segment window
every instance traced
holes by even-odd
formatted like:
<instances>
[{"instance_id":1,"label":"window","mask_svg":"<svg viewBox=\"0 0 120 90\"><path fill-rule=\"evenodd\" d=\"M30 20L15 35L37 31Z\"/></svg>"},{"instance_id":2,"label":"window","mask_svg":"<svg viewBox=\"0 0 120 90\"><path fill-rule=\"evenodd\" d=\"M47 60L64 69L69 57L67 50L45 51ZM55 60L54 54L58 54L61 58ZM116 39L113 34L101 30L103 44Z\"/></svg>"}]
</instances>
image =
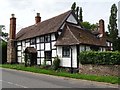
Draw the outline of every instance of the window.
<instances>
[{"instance_id":1,"label":"window","mask_svg":"<svg viewBox=\"0 0 120 90\"><path fill-rule=\"evenodd\" d=\"M52 55L51 53L53 52L49 51L45 51L45 60L47 61L51 61Z\"/></svg>"},{"instance_id":2,"label":"window","mask_svg":"<svg viewBox=\"0 0 120 90\"><path fill-rule=\"evenodd\" d=\"M44 42L44 37L42 37L44 36L40 37L40 42Z\"/></svg>"},{"instance_id":3,"label":"window","mask_svg":"<svg viewBox=\"0 0 120 90\"><path fill-rule=\"evenodd\" d=\"M46 35L48 36L45 36L45 42L50 42L50 35Z\"/></svg>"},{"instance_id":4,"label":"window","mask_svg":"<svg viewBox=\"0 0 120 90\"><path fill-rule=\"evenodd\" d=\"M35 44L35 39L31 39L31 44Z\"/></svg>"},{"instance_id":5,"label":"window","mask_svg":"<svg viewBox=\"0 0 120 90\"><path fill-rule=\"evenodd\" d=\"M70 48L68 47L62 47L62 56L65 57L70 57Z\"/></svg>"}]
</instances>

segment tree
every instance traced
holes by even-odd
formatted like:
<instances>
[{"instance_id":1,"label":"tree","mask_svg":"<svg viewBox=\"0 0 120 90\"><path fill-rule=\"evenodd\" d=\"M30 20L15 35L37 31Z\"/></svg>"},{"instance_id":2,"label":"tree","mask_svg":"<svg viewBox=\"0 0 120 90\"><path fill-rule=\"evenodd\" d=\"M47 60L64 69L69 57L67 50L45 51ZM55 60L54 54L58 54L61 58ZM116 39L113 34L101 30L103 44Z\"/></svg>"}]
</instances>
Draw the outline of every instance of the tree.
<instances>
[{"instance_id":1,"label":"tree","mask_svg":"<svg viewBox=\"0 0 120 90\"><path fill-rule=\"evenodd\" d=\"M76 2L74 2L71 7L71 10L75 11L76 9Z\"/></svg>"},{"instance_id":2,"label":"tree","mask_svg":"<svg viewBox=\"0 0 120 90\"><path fill-rule=\"evenodd\" d=\"M118 38L118 34L117 23L117 8L116 4L113 4L111 8L111 14L109 18L108 31L109 29L109 37L113 43L113 50L117 50L116 46L117 42L116 42Z\"/></svg>"},{"instance_id":3,"label":"tree","mask_svg":"<svg viewBox=\"0 0 120 90\"><path fill-rule=\"evenodd\" d=\"M86 21L85 22L81 22L81 24L83 27L84 28L90 30L95 30L97 28L97 24L92 24Z\"/></svg>"},{"instance_id":4,"label":"tree","mask_svg":"<svg viewBox=\"0 0 120 90\"><path fill-rule=\"evenodd\" d=\"M0 61L1 59L2 63L5 63L7 60L7 43L5 39L6 38L8 37L8 33L3 32L4 29L5 31L5 26L4 25L0 25L0 41L1 39L0 45L2 53L1 51L2 55L2 58L0 55Z\"/></svg>"},{"instance_id":5,"label":"tree","mask_svg":"<svg viewBox=\"0 0 120 90\"><path fill-rule=\"evenodd\" d=\"M79 16L79 21L82 22L83 22L83 18L82 14L83 10L82 12L82 7L80 7Z\"/></svg>"},{"instance_id":6,"label":"tree","mask_svg":"<svg viewBox=\"0 0 120 90\"><path fill-rule=\"evenodd\" d=\"M79 12L79 7L77 5L76 12L77 13L75 13L77 17L77 20L79 20L79 16L78 18Z\"/></svg>"},{"instance_id":7,"label":"tree","mask_svg":"<svg viewBox=\"0 0 120 90\"><path fill-rule=\"evenodd\" d=\"M0 25L0 36L6 40L8 39L8 33L4 32L5 30L5 26L4 25Z\"/></svg>"}]
</instances>

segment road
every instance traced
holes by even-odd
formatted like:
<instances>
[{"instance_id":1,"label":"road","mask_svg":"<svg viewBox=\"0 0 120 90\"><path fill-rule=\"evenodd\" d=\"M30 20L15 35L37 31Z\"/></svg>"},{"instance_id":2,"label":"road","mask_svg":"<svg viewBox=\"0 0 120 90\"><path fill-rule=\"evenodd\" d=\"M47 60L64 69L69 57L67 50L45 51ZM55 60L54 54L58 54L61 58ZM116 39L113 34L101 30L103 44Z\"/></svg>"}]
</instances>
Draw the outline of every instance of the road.
<instances>
[{"instance_id":1,"label":"road","mask_svg":"<svg viewBox=\"0 0 120 90\"><path fill-rule=\"evenodd\" d=\"M0 69L2 72L2 79L0 80L0 84L2 84L2 88L118 88L118 85L115 85L101 82L97 82L84 80L67 78L63 77L51 76L52 75L38 74L29 72L21 71L14 70L8 69L4 69L0 68Z\"/></svg>"}]
</instances>

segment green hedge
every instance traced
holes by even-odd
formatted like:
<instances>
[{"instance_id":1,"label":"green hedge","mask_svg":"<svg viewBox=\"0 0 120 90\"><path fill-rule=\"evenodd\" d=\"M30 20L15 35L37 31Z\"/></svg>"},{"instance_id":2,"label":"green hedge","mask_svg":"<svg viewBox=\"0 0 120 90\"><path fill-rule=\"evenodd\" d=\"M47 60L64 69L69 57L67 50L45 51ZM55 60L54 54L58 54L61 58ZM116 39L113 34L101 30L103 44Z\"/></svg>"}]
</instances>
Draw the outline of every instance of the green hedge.
<instances>
[{"instance_id":1,"label":"green hedge","mask_svg":"<svg viewBox=\"0 0 120 90\"><path fill-rule=\"evenodd\" d=\"M79 60L81 64L91 64L106 65L120 65L120 52L115 51L117 52L109 52L111 51L107 52L109 51L103 52L89 51L83 51L85 52L81 52L79 56Z\"/></svg>"}]
</instances>

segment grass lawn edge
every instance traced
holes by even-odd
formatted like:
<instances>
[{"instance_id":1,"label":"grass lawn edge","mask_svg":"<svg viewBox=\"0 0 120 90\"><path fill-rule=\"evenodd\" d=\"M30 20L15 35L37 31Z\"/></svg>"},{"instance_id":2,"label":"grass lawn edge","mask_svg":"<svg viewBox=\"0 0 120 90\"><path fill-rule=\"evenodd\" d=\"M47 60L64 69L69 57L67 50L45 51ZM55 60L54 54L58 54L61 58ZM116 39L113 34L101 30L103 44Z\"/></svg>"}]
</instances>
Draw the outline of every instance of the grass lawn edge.
<instances>
[{"instance_id":1,"label":"grass lawn edge","mask_svg":"<svg viewBox=\"0 0 120 90\"><path fill-rule=\"evenodd\" d=\"M3 64L5 65L0 65L1 68L6 68L18 70L30 72L44 74L52 75L57 76L65 77L77 79L80 79L93 81L102 82L114 84L120 84L120 77L110 76L98 76L94 75L82 74L77 74L79 73L75 74L76 73L73 74L65 72L57 72L53 70L41 69L42 68L30 67L26 67L19 65Z\"/></svg>"}]
</instances>

